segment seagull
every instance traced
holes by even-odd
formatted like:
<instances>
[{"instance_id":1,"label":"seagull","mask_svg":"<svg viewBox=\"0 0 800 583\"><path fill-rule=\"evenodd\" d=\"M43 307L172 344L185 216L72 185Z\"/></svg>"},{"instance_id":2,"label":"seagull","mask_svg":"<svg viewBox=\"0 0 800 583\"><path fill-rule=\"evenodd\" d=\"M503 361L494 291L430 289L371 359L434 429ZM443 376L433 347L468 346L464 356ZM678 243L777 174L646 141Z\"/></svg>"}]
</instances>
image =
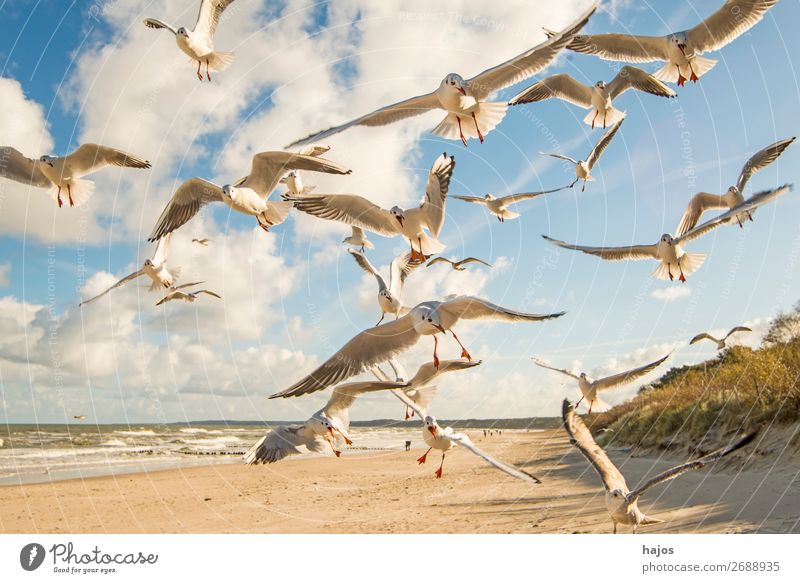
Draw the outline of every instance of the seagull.
<instances>
[{"instance_id":1,"label":"seagull","mask_svg":"<svg viewBox=\"0 0 800 583\"><path fill-rule=\"evenodd\" d=\"M422 263L411 260L411 252L393 259L390 265L390 275L388 284L378 270L373 266L362 252L352 249L347 249L358 265L367 273L373 276L378 284L378 290L377 301L382 313L381 317L376 326L384 320L386 314L393 314L397 320L404 311L402 304L402 296L404 283L409 274Z\"/></svg>"},{"instance_id":2,"label":"seagull","mask_svg":"<svg viewBox=\"0 0 800 583\"><path fill-rule=\"evenodd\" d=\"M433 448L443 452L439 468L434 473L437 479L442 477L444 459L447 452L456 446L461 446L482 458L492 466L516 478L532 484L541 484L540 480L534 476L517 468L496 459L477 447L470 439L467 434L457 433L450 427L442 428L434 417L427 413L427 407L435 394L436 388L430 386L417 390L411 398L401 389L392 390L393 394L418 415L423 424L423 438L425 443L430 448L416 461L420 464L426 463L428 455ZM430 370L436 370L431 362Z\"/></svg>"},{"instance_id":3,"label":"seagull","mask_svg":"<svg viewBox=\"0 0 800 583\"><path fill-rule=\"evenodd\" d=\"M219 299L223 297L213 291L204 289L187 292L182 291L183 289L199 285L204 282L193 282L170 288L168 292L155 306L159 306L170 301L178 300L182 300L188 303L192 303L197 300L200 294L206 294Z\"/></svg>"},{"instance_id":4,"label":"seagull","mask_svg":"<svg viewBox=\"0 0 800 583\"><path fill-rule=\"evenodd\" d=\"M581 53L596 55L602 59L634 63L662 61L666 64L654 74L657 79L666 82L675 82L682 87L688 79L695 82L715 65L718 61L698 56L705 53L719 50L747 31L762 19L764 15L779 0L726 0L722 7L705 20L689 30L662 36L640 36L615 33L592 35L576 35L568 45L568 49Z\"/></svg>"},{"instance_id":5,"label":"seagull","mask_svg":"<svg viewBox=\"0 0 800 583\"><path fill-rule=\"evenodd\" d=\"M146 259L141 269L130 274L119 281L98 295L80 303L79 307L91 303L107 294L111 291L141 276L147 276L153 282L149 288L151 292L156 291L161 288L171 288L178 277L181 271L180 267L167 268L167 254L169 245L171 238L171 234L168 235L159 240L156 246L155 252L152 259Z\"/></svg>"},{"instance_id":6,"label":"seagull","mask_svg":"<svg viewBox=\"0 0 800 583\"><path fill-rule=\"evenodd\" d=\"M141 169L147 169L151 167L149 162L120 150L96 144L89 143L82 145L67 156L62 157L43 155L36 160L27 157L11 146L0 146L0 177L37 187L49 189L51 196L57 203L59 208L63 207L62 191L66 191L69 207L79 206L88 200L94 192L95 185L92 181L81 179L107 166L127 167Z\"/></svg>"},{"instance_id":7,"label":"seagull","mask_svg":"<svg viewBox=\"0 0 800 583\"><path fill-rule=\"evenodd\" d=\"M584 121L593 128L601 119L603 128L621 121L626 114L613 107L612 100L630 88L657 96L671 98L677 95L673 90L651 75L640 69L630 66L624 66L611 82L598 81L594 86L584 85L567 74L559 74L548 77L525 89L509 101L510 106L541 101L552 98L558 98L590 110Z\"/></svg>"},{"instance_id":8,"label":"seagull","mask_svg":"<svg viewBox=\"0 0 800 583\"><path fill-rule=\"evenodd\" d=\"M448 263L455 271L464 271L467 269L463 266L469 263L478 263L491 268L492 265L482 260L472 257L468 257L459 261L455 261L442 257L437 257L427 263L426 267L429 267L437 263Z\"/></svg>"},{"instance_id":9,"label":"seagull","mask_svg":"<svg viewBox=\"0 0 800 583\"><path fill-rule=\"evenodd\" d=\"M435 91L387 106L341 125L335 126L294 142L286 148L323 139L355 126L382 126L433 110L445 110L448 114L431 132L448 140L460 138L466 147L468 138L477 138L483 144L485 135L497 126L505 115L507 106L504 102L486 102L489 97L501 90L531 77L550 64L571 39L586 23L597 7L596 3L574 23L560 33L556 33L545 42L501 64L486 70L474 77L467 79L456 73L446 75Z\"/></svg>"},{"instance_id":10,"label":"seagull","mask_svg":"<svg viewBox=\"0 0 800 583\"><path fill-rule=\"evenodd\" d=\"M471 361L471 357L451 328L461 319L474 320L479 319L512 322L548 320L562 316L565 312L544 315L523 313L496 305L486 300L470 296L454 296L441 301L428 301L420 303L403 316L391 322L370 328L356 335L324 363L311 373L284 391L271 395L270 398L299 396L319 391L394 358L416 344L422 335L433 336L434 342L433 366L440 365L437 353L438 339L436 335L450 331L462 350L461 356Z\"/></svg>"},{"instance_id":11,"label":"seagull","mask_svg":"<svg viewBox=\"0 0 800 583\"><path fill-rule=\"evenodd\" d=\"M207 246L211 242L210 239L206 238L199 239L197 238L193 238L191 242L196 243L202 246Z\"/></svg>"},{"instance_id":12,"label":"seagull","mask_svg":"<svg viewBox=\"0 0 800 583\"><path fill-rule=\"evenodd\" d=\"M86 419L86 415L75 415L74 414L73 419L80 421L82 421Z\"/></svg>"},{"instance_id":13,"label":"seagull","mask_svg":"<svg viewBox=\"0 0 800 583\"><path fill-rule=\"evenodd\" d=\"M546 194L560 191L567 187L562 187L556 189L536 192L520 193L497 198L488 192L484 197L480 197L465 195L453 195L452 198L471 203L484 205L490 213L496 216L501 223L507 220L518 218L521 214L507 209L508 206Z\"/></svg>"},{"instance_id":14,"label":"seagull","mask_svg":"<svg viewBox=\"0 0 800 583\"><path fill-rule=\"evenodd\" d=\"M745 164L741 171L736 185L729 187L726 193L722 195L716 195L704 192L697 193L691 199L687 208L682 217L676 233L680 235L692 229L698 222L704 212L713 208L726 208L730 209L745 202L743 192L748 181L755 173L774 162L796 138L792 138L781 140L764 148L751 157ZM743 221L747 219L752 220L752 213L744 213L735 217L740 227L743 227Z\"/></svg>"},{"instance_id":15,"label":"seagull","mask_svg":"<svg viewBox=\"0 0 800 583\"><path fill-rule=\"evenodd\" d=\"M350 170L323 158L279 151L269 151L253 155L250 174L232 185L228 184L221 187L214 183L200 178L192 178L183 183L175 192L159 218L148 240L155 241L179 228L196 215L203 206L212 202L223 202L233 210L256 217L260 227L268 232L270 227L282 223L287 217L292 205L283 201L273 202L267 199L277 184L282 173L288 169L303 169L339 175L350 174Z\"/></svg>"},{"instance_id":16,"label":"seagull","mask_svg":"<svg viewBox=\"0 0 800 583\"><path fill-rule=\"evenodd\" d=\"M175 35L176 42L180 50L190 57L191 61L197 61L197 77L202 82L201 65L205 63L207 80L211 81L210 71L223 71L228 68L234 59L234 52L222 52L214 50L213 38L220 18L224 10L235 0L201 0L198 16L194 28L190 31L183 27L177 28L159 20L150 18L145 19L144 23L147 27L155 29L167 29Z\"/></svg>"},{"instance_id":17,"label":"seagull","mask_svg":"<svg viewBox=\"0 0 800 583\"><path fill-rule=\"evenodd\" d=\"M299 170L293 170L280 179L279 183L287 185L288 194L293 195L300 195L307 194L312 191L316 187L311 185L307 186L303 185L301 174ZM327 152L332 148L328 145L316 144L312 144L301 149L298 153L304 155L318 157Z\"/></svg>"},{"instance_id":18,"label":"seagull","mask_svg":"<svg viewBox=\"0 0 800 583\"><path fill-rule=\"evenodd\" d=\"M334 388L326 405L302 424L275 427L250 448L243 458L247 465L273 463L288 456L301 453L296 447L304 446L310 451L320 453L330 450L338 457L342 454L337 443L342 437L347 445L352 445L352 439L348 436L349 426L349 410L357 398L367 392L396 389L406 386L406 381L395 381L382 380L378 381L357 382L340 385Z\"/></svg>"},{"instance_id":19,"label":"seagull","mask_svg":"<svg viewBox=\"0 0 800 583\"><path fill-rule=\"evenodd\" d=\"M585 191L586 182L596 180L590 173L593 168L601 156L624 121L624 117L608 129L593 148L586 160L576 160L568 156L557 153L551 153L539 152L541 154L553 157L567 161L573 164L575 168L576 179L570 185L571 189L579 180L583 180L581 191Z\"/></svg>"},{"instance_id":20,"label":"seagull","mask_svg":"<svg viewBox=\"0 0 800 583\"><path fill-rule=\"evenodd\" d=\"M285 196L284 199L293 203L296 209L311 215L325 219L343 222L387 237L402 236L409 240L412 260L426 261L428 255L440 252L446 247L437 240L445 219L445 204L451 178L455 163L455 158L444 153L432 164L425 190L425 197L419 207L405 210L396 205L389 210L381 208L363 197L349 194L327 195L310 195L298 197ZM413 248L416 242L418 249ZM431 235L425 233L426 228Z\"/></svg>"},{"instance_id":21,"label":"seagull","mask_svg":"<svg viewBox=\"0 0 800 583\"><path fill-rule=\"evenodd\" d=\"M362 228L355 226L351 226L351 235L342 240L343 243L357 247L363 252L365 248L374 249L374 244L366 238L364 231Z\"/></svg>"},{"instance_id":22,"label":"seagull","mask_svg":"<svg viewBox=\"0 0 800 583\"><path fill-rule=\"evenodd\" d=\"M568 370L552 367L535 358L532 359L537 366L563 374L577 380L582 396L575 405L576 409L585 398L589 404L589 415L596 403L606 410L607 406L598 396L599 392L619 387L632 382L653 371L669 357L671 353L656 361L631 370L596 380L590 378L586 373L582 372L578 375Z\"/></svg>"},{"instance_id":23,"label":"seagull","mask_svg":"<svg viewBox=\"0 0 800 583\"><path fill-rule=\"evenodd\" d=\"M581 418L575 414L570 402L565 399L563 403L562 412L563 423L572 443L592 465L603 481L605 492L605 503L614 525L613 533L617 534L617 524L632 525L634 535L639 525L649 525L663 522L662 520L644 515L637 506L638 499L649 489L689 471L701 469L752 442L758 434L758 430L738 439L726 447L721 448L706 455L664 471L630 491L624 477L609 458L604 450L597 444Z\"/></svg>"},{"instance_id":24,"label":"seagull","mask_svg":"<svg viewBox=\"0 0 800 583\"><path fill-rule=\"evenodd\" d=\"M705 260L706 255L699 253L686 253L680 245L687 243L732 220L738 215L752 212L760 206L792 190L792 185L786 185L777 189L762 192L755 195L744 204L737 206L725 213L698 226L680 236L674 237L669 234L663 234L657 243L649 245L638 245L622 247L588 247L566 243L543 235L544 239L562 248L580 251L610 261L655 259L660 263L652 276L664 280L673 280L677 270L680 282L685 282L686 278L699 268Z\"/></svg>"},{"instance_id":25,"label":"seagull","mask_svg":"<svg viewBox=\"0 0 800 583\"><path fill-rule=\"evenodd\" d=\"M691 339L690 344L694 344L705 339L711 340L717 344L717 349L721 350L725 348L727 339L734 334L740 332L752 332L752 329L742 326L738 326L731 329L726 336L721 339L718 339L707 333L701 333L695 336Z\"/></svg>"}]
</instances>

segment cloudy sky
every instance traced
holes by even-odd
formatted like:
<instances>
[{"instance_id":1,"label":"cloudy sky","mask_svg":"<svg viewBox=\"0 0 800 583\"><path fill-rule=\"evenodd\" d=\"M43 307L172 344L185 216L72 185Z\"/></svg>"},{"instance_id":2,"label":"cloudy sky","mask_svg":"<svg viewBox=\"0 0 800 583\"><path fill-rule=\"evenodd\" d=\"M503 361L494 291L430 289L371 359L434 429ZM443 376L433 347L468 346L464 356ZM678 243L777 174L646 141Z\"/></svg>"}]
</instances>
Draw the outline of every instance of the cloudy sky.
<instances>
[{"instance_id":1,"label":"cloudy sky","mask_svg":"<svg viewBox=\"0 0 800 583\"><path fill-rule=\"evenodd\" d=\"M225 299L158 307L144 285L132 284L81 310L77 304L137 268L154 251L145 238L176 186L192 175L229 183L247 172L252 155L406 97L431 91L449 71L469 77L544 40L541 27L561 29L589 6L587 0L449 1L437 12L429 1L338 0L334 2L239 0L227 11L216 36L217 48L237 52L233 66L202 84L168 32L146 29L140 21L148 16L191 27L197 1L106 0L84 1L18 0L0 3L0 142L31 156L67 153L82 142L100 142L150 159L152 170L110 169L94 176L98 188L88 205L59 211L46 192L0 180L0 422L62 422L80 413L97 422L152 422L206 419L297 419L314 412L325 394L279 401L264 398L296 381L378 317L374 282L359 270L341 244L345 226L296 215L267 235L252 220L209 208L175 235L169 262L183 267L182 281L203 280ZM405 304L457 293L476 294L512 308L541 312L566 309L563 319L539 324L460 323L458 334L483 366L442 380L435 412L440 417L515 417L557 414L563 396L577 397L577 387L531 364L531 355L598 376L647 362L675 349L671 366L712 357L713 345L686 346L692 334L749 323L757 332L741 340L755 346L773 313L790 307L800 297L800 203L795 192L765 209L744 229L722 227L689 248L710 255L706 263L685 285L654 280L650 263L608 263L546 245L540 234L589 245L647 243L674 229L690 196L697 191L724 192L750 154L775 140L797 134L800 91L791 55L800 54L800 39L789 30L800 17L798 1L784 0L756 27L715 56L720 63L698 84L684 87L675 101L627 93L615 103L629 114L586 191L564 191L520 205L521 219L501 224L476 206L449 200L443 236L447 258L474 255L495 264L459 274L438 265L410 278ZM582 124L584 110L553 100L512 110L483 145L443 141L429 133L442 114L432 113L384 128L357 128L330 139L329 158L353 169L351 177L304 176L320 192L355 192L383 204L413 205L419 200L430 164L444 150L457 158L451 193L496 194L551 188L570 182L572 169L538 154L543 150L584 157L602 132ZM658 34L688 28L717 8L721 1L639 2L606 1L587 29ZM617 64L564 53L547 72L566 72L587 83L613 78ZM797 180L800 150L796 145L750 182L750 192ZM399 415L401 408L387 394L362 400L352 414L360 419ZM372 262L384 266L406 247L401 241L373 236ZM430 358L433 340L425 338L402 359L409 371ZM446 338L440 345L442 357L458 357L457 344ZM635 386L606 396L611 404L631 396ZM199 235L213 240L207 249L189 242ZM505 100L531 81L500 93Z\"/></svg>"}]
</instances>

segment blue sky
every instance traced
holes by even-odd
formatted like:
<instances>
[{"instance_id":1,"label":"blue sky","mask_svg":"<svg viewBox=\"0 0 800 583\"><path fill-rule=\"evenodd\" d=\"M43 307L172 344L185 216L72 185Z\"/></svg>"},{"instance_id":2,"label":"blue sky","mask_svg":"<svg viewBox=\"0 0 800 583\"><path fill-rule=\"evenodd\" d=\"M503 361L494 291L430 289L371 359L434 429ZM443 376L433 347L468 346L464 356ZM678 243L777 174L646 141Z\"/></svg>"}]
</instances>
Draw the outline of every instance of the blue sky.
<instances>
[{"instance_id":1,"label":"blue sky","mask_svg":"<svg viewBox=\"0 0 800 583\"><path fill-rule=\"evenodd\" d=\"M373 283L364 278L338 243L345 228L297 217L262 238L251 222L216 208L201 223L236 240L258 248L263 260L241 272L245 280L216 279L261 305L244 314L208 305L156 311L144 291L122 290L114 297L137 302L118 331L111 303L81 316L76 309L79 288L98 271L122 276L152 252L144 238L175 184L194 175L215 178L248 168L252 151L279 149L292 138L367 111L372 91L400 100L419 88L432 89L457 60L467 77L542 40L509 14L493 21L491 3L463 2L459 11L431 13L440 35L423 49L432 62L420 62L402 40L430 22L398 17L391 27L398 35L374 47L374 35L397 8L375 15L354 1L340 10L326 5L249 3L220 26L220 42L237 43L237 64L201 87L165 32L141 31L140 16L182 15L182 6L120 0L111 3L30 1L0 2L0 77L18 82L26 100L40 104L57 155L85 140L117 139L107 145L128 148L154 162L154 178L113 172L108 181L118 189L102 206L103 189L89 215L71 210L53 215L58 222L88 220L88 239L65 236L53 243L35 229L15 228L0 234L0 265L11 265L0 295L8 314L54 302L53 315L65 329L81 320L87 345L98 313L108 312L109 345L81 352L55 397L53 358L35 354L42 342L18 354L14 345L0 350L0 371L6 419L60 421L77 409L90 410L95 421L218 418L296 418L313 412L324 396L278 403L261 398L289 384L378 317L372 301ZM800 230L796 192L763 209L745 229L723 228L689 246L710 256L685 286L651 279L655 263L613 263L547 246L540 234L586 245L648 243L674 229L690 196L698 191L725 192L750 154L776 140L797 134L800 93L792 56L800 53L800 41L789 27L800 18L800 2L783 0L757 26L714 56L720 63L698 83L681 88L673 101L628 92L614 103L629 116L602 159L586 192L563 191L520 205L521 219L500 224L479 207L450 199L443 236L448 257L474 256L500 263L496 271L464 275L439 274L435 289L474 291L499 304L534 311L568 310L565 318L539 325L466 325L460 336L484 363L475 379L447 379L438 416L554 416L561 399L577 390L530 364L531 355L598 374L649 361L675 347L672 365L711 357L711 347L684 346L694 333L751 322L762 331L768 317L798 301ZM438 113L414 122L412 135L400 128L359 129L331 140L330 158L353 166L353 179L306 177L307 182L388 202L392 195L418 199L429 165L443 150L457 157L451 193L497 194L552 188L572 181L572 169L537 154L541 149L584 157L602 133L583 124L584 110L554 100L511 110L483 145L446 142L425 131L439 122ZM661 34L691 26L720 6L719 0L685 3L613 3L614 13L596 14L586 30ZM115 121L126 117L112 106L118 96L147 90L146 83L166 84L149 105L164 124L157 132L147 127L148 116L124 133L96 114L106 95ZM547 73L566 72L587 83L611 79L618 64L578 54L564 54ZM124 362L132 350L138 360L171 363L171 373L153 381L162 404L156 411ZM795 144L779 161L751 179L747 193L797 180L800 150ZM353 412L356 419L395 414L388 397L375 397ZM403 245L374 235L373 262L385 266ZM144 57L131 62L130 85L122 88L107 71L138 50ZM331 105L336 94L354 102L325 122L304 119ZM176 66L166 82L136 70L160 59ZM540 26L568 23L585 3L577 0L562 13L542 16ZM384 82L370 57L385 50L393 65ZM0 204L0 210L25 208L26 199L9 191ZM214 335L238 318L250 319L253 330ZM41 317L18 322L18 331L28 344ZM276 284L274 297L262 298L248 277ZM411 371L432 348L425 338L406 365ZM294 86L327 88L287 104ZM197 378L180 380L182 362L205 369ZM359 147L390 168L358 162ZM104 349L114 364L98 373L93 369ZM264 357L263 367L248 369L248 353ZM499 94L504 100L532 82L526 81ZM277 73L289 58L298 60L283 78ZM612 403L629 396L634 387L608 397ZM220 318L210 334L201 318ZM184 150L163 154L179 138ZM318 63L301 52L313 45ZM189 6L183 16L191 22L196 8ZM445 340L446 357L459 355ZM138 149L158 142L156 151Z\"/></svg>"}]
</instances>

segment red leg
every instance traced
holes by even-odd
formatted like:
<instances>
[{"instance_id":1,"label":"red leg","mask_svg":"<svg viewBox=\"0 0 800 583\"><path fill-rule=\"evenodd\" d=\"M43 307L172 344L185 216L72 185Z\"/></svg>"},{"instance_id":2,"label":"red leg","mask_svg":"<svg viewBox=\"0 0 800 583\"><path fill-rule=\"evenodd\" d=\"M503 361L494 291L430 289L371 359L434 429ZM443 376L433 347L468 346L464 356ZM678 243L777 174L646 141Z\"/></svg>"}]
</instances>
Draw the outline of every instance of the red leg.
<instances>
[{"instance_id":1,"label":"red leg","mask_svg":"<svg viewBox=\"0 0 800 583\"><path fill-rule=\"evenodd\" d=\"M198 79L202 82L203 78L203 77L200 70L201 68L201 61L198 60L198 65L196 74Z\"/></svg>"},{"instance_id":2,"label":"red leg","mask_svg":"<svg viewBox=\"0 0 800 583\"><path fill-rule=\"evenodd\" d=\"M59 184L58 188L57 197L57 203L59 208L61 208L63 206L63 202L61 198L61 187Z\"/></svg>"},{"instance_id":3,"label":"red leg","mask_svg":"<svg viewBox=\"0 0 800 583\"><path fill-rule=\"evenodd\" d=\"M435 472L435 475L437 479L442 477L443 462L444 462L445 457L445 453L442 454L442 458L439 469Z\"/></svg>"},{"instance_id":4,"label":"red leg","mask_svg":"<svg viewBox=\"0 0 800 583\"><path fill-rule=\"evenodd\" d=\"M430 451L431 451L432 447L430 447L426 452L425 454L424 454L419 458L417 460L419 464L423 464L426 463L427 456Z\"/></svg>"},{"instance_id":5,"label":"red leg","mask_svg":"<svg viewBox=\"0 0 800 583\"><path fill-rule=\"evenodd\" d=\"M582 396L576 404L575 407L576 410L577 408L583 400L584 398L584 396Z\"/></svg>"},{"instance_id":6,"label":"red leg","mask_svg":"<svg viewBox=\"0 0 800 583\"><path fill-rule=\"evenodd\" d=\"M678 267L679 266L680 273L679 280L683 283L687 282L686 281L686 279L682 271L682 268L679 263Z\"/></svg>"},{"instance_id":7,"label":"red leg","mask_svg":"<svg viewBox=\"0 0 800 583\"><path fill-rule=\"evenodd\" d=\"M690 80L695 83L699 80L694 71L693 68L692 64L691 63L689 64L691 73L690 78Z\"/></svg>"},{"instance_id":8,"label":"red leg","mask_svg":"<svg viewBox=\"0 0 800 583\"><path fill-rule=\"evenodd\" d=\"M459 127L460 138L465 147L467 146L467 142L461 128L461 124L460 117L457 116L458 127Z\"/></svg>"},{"instance_id":9,"label":"red leg","mask_svg":"<svg viewBox=\"0 0 800 583\"><path fill-rule=\"evenodd\" d=\"M437 335L433 334L434 343L433 362L436 369L438 369L439 365L439 361L437 353L438 344L438 340Z\"/></svg>"},{"instance_id":10,"label":"red leg","mask_svg":"<svg viewBox=\"0 0 800 583\"><path fill-rule=\"evenodd\" d=\"M386 313L382 313L382 315L380 319L375 326L376 326L380 325L383 320L384 320L385 314Z\"/></svg>"},{"instance_id":11,"label":"red leg","mask_svg":"<svg viewBox=\"0 0 800 583\"><path fill-rule=\"evenodd\" d=\"M405 415L404 420L408 420L410 418L408 406L406 404L405 409Z\"/></svg>"},{"instance_id":12,"label":"red leg","mask_svg":"<svg viewBox=\"0 0 800 583\"><path fill-rule=\"evenodd\" d=\"M475 124L479 139L479 142L482 144L484 141L484 137L480 130L475 114L472 111L472 118Z\"/></svg>"},{"instance_id":13,"label":"red leg","mask_svg":"<svg viewBox=\"0 0 800 583\"><path fill-rule=\"evenodd\" d=\"M209 70L209 62L207 58L206 63L206 75L209 82L211 81L211 78Z\"/></svg>"},{"instance_id":14,"label":"red leg","mask_svg":"<svg viewBox=\"0 0 800 583\"><path fill-rule=\"evenodd\" d=\"M461 356L462 358L466 358L471 361L472 359L470 354L469 353L460 341L455 333L451 330L450 330L459 345L462 349Z\"/></svg>"},{"instance_id":15,"label":"red leg","mask_svg":"<svg viewBox=\"0 0 800 583\"><path fill-rule=\"evenodd\" d=\"M67 184L68 194L68 198L70 207L74 207L74 203L71 194L71 187L69 183Z\"/></svg>"},{"instance_id":16,"label":"red leg","mask_svg":"<svg viewBox=\"0 0 800 583\"><path fill-rule=\"evenodd\" d=\"M594 129L595 125L595 121L598 114L598 111L595 111L595 114L592 121L591 128Z\"/></svg>"}]
</instances>

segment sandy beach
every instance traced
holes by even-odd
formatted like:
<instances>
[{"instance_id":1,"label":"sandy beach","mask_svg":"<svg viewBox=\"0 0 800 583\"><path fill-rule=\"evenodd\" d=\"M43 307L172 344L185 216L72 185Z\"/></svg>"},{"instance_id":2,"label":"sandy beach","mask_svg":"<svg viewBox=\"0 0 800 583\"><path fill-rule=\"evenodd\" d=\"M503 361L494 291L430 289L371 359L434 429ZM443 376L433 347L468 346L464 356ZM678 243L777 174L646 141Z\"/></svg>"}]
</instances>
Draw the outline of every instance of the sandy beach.
<instances>
[{"instance_id":1,"label":"sandy beach","mask_svg":"<svg viewBox=\"0 0 800 583\"><path fill-rule=\"evenodd\" d=\"M492 469L467 451L451 451L447 456L442 480L433 477L440 456L430 455L426 466L415 463L422 450L344 456L340 458L291 459L269 466L247 467L238 463L0 488L0 531L7 533L586 533L607 533L612 527L604 506L600 481L583 457L572 448L561 430L539 432L504 432L502 436L484 438L481 431L470 432L473 440L485 450L538 476L544 483L533 488ZM796 481L797 467L780 459L764 458L741 470L742 460L733 460L714 472L693 472L653 490L639 502L643 511L667 521L640 532L701 533L768 532L800 532L800 486ZM611 457L623 470L631 487L644 477L672 466L677 458L659 459L611 449Z\"/></svg>"}]
</instances>

